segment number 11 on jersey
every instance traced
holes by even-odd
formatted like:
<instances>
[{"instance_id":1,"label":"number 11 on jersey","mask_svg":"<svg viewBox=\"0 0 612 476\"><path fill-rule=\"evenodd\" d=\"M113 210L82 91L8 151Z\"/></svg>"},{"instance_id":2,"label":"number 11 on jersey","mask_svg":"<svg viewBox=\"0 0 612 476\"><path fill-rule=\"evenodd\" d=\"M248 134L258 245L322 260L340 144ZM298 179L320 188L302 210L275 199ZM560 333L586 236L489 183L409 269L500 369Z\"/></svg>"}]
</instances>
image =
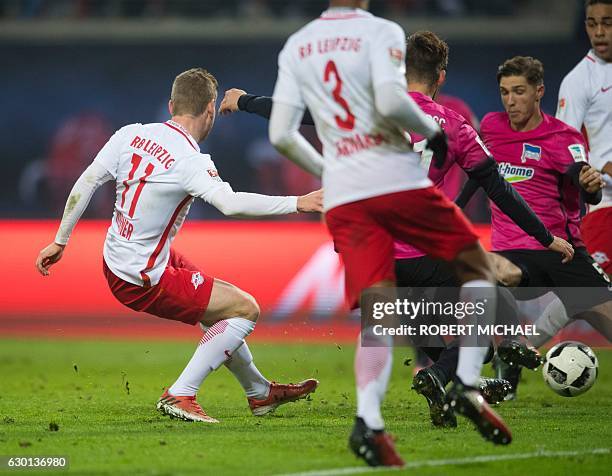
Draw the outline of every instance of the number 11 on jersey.
<instances>
[{"instance_id":1,"label":"number 11 on jersey","mask_svg":"<svg viewBox=\"0 0 612 476\"><path fill-rule=\"evenodd\" d=\"M133 218L137 203L144 187L146 183L146 179L151 175L154 170L154 164L148 163L142 176L138 180L138 184L129 207L128 217ZM135 173L142 161L142 157L137 154L133 154L131 159L132 167L128 175L128 178L122 182L124 187L122 194L121 207L123 207L125 203L126 195L130 187L130 182L133 181Z\"/></svg>"}]
</instances>

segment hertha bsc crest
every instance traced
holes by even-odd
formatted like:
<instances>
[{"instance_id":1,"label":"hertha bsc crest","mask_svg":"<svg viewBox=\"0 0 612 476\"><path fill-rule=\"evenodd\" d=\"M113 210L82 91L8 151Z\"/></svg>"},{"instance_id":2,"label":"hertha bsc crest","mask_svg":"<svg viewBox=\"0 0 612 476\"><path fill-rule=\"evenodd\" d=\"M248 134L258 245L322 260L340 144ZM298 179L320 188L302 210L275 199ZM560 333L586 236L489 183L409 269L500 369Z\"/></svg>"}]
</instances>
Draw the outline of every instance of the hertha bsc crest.
<instances>
[{"instance_id":1,"label":"hertha bsc crest","mask_svg":"<svg viewBox=\"0 0 612 476\"><path fill-rule=\"evenodd\" d=\"M199 271L192 274L191 282L196 290L200 285L204 283L204 279Z\"/></svg>"}]
</instances>

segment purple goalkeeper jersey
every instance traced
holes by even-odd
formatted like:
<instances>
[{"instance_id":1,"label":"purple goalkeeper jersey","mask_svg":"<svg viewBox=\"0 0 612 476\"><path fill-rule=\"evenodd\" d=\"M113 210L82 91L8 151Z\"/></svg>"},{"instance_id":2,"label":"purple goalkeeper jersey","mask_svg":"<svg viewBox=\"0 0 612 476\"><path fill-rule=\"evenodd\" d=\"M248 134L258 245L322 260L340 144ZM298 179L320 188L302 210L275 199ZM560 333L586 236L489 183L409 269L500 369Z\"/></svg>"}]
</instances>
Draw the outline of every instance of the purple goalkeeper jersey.
<instances>
[{"instance_id":1,"label":"purple goalkeeper jersey","mask_svg":"<svg viewBox=\"0 0 612 476\"><path fill-rule=\"evenodd\" d=\"M422 165L428 168L428 176L435 185L444 191L446 173L456 164L464 170L475 168L489 157L489 153L475 130L464 117L452 110L433 101L429 96L414 91L409 93L412 98L423 111L434 119L442 128L447 135L448 143L448 152L444 166L440 170L431 165L432 153L424 149L426 139L414 133L410 134L415 151L421 151L421 161ZM400 242L395 242L395 259L402 259L418 258L426 254L408 244Z\"/></svg>"},{"instance_id":2,"label":"purple goalkeeper jersey","mask_svg":"<svg viewBox=\"0 0 612 476\"><path fill-rule=\"evenodd\" d=\"M552 234L566 239L578 247L584 246L580 233L580 190L565 173L573 163L588 161L583 136L576 130L557 119L544 113L542 123L532 131L518 132L511 128L508 116L505 112L487 113L481 124L481 133L486 145L497 162L500 173L507 182L511 183ZM494 251L525 249L532 250L546 250L537 240L527 234L495 205L491 202L492 220L492 247Z\"/></svg>"}]
</instances>

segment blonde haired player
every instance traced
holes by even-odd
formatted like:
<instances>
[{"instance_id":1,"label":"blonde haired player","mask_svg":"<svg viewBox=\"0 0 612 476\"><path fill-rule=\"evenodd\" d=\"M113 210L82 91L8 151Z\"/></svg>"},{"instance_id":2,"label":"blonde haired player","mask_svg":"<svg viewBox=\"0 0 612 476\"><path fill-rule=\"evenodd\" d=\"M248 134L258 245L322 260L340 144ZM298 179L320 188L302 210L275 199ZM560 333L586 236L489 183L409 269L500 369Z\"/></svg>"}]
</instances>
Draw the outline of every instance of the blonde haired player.
<instances>
[{"instance_id":1,"label":"blonde haired player","mask_svg":"<svg viewBox=\"0 0 612 476\"><path fill-rule=\"evenodd\" d=\"M105 240L103 265L104 273L113 294L120 302L134 310L193 325L200 324L205 332L193 356L177 380L159 399L157 407L162 413L189 421L216 423L215 419L206 414L195 399L204 378L223 364L233 373L245 390L253 415L264 415L282 404L302 398L316 389L318 382L312 378L296 385L271 383L258 371L245 339L254 329L260 310L254 298L234 285L209 276L170 247L184 220L194 199L201 198L227 215L262 216L321 211L322 191L299 197L279 197L233 191L230 185L222 180L210 155L201 153L198 144L206 138L214 124L218 82L209 72L199 67L180 73L174 81L168 107L173 118L165 123L133 124L123 127L113 135L75 184L69 196L60 226L54 241L40 252L35 265L43 276L49 275L49 268L60 260L73 229L97 188L107 181L116 180L116 199L113 219Z\"/></svg>"}]
</instances>

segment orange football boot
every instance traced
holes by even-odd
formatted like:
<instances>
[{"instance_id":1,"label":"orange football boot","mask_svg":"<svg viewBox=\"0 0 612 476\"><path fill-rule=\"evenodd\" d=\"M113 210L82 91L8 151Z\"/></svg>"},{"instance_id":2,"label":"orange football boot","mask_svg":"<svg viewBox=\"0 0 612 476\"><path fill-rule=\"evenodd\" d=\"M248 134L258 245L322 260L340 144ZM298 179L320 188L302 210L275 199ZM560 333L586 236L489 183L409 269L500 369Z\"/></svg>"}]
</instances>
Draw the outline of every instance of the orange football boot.
<instances>
[{"instance_id":1,"label":"orange football boot","mask_svg":"<svg viewBox=\"0 0 612 476\"><path fill-rule=\"evenodd\" d=\"M168 415L172 418L176 418L188 421L193 421L209 423L219 423L219 421L207 415L200 405L197 402L195 396L176 396L169 394L166 389L158 401L156 407L161 413Z\"/></svg>"},{"instance_id":2,"label":"orange football boot","mask_svg":"<svg viewBox=\"0 0 612 476\"><path fill-rule=\"evenodd\" d=\"M248 398L248 404L254 416L262 416L274 411L280 405L302 399L311 393L315 391L319 383L316 379L309 379L296 384L280 384L273 381L270 385L270 389L267 398L263 399Z\"/></svg>"}]
</instances>

